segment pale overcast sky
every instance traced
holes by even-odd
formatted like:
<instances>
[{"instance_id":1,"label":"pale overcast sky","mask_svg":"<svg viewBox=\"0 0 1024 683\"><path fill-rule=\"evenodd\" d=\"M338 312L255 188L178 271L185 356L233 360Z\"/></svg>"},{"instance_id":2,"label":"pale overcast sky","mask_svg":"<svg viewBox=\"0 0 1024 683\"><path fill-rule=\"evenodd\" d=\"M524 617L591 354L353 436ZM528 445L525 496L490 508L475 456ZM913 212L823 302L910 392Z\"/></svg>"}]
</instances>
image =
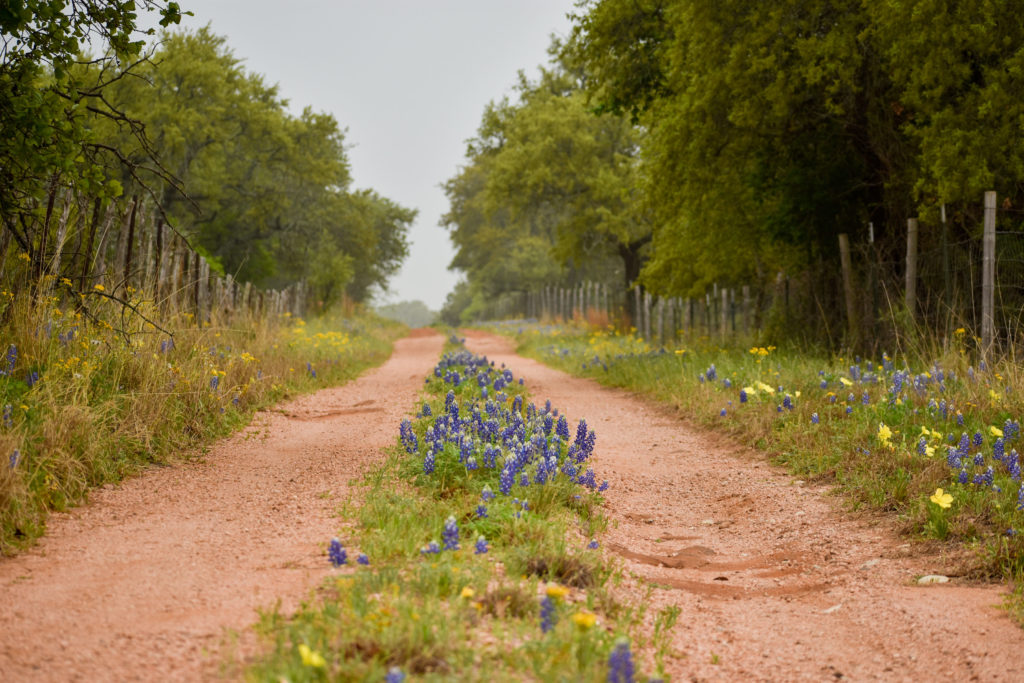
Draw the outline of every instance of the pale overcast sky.
<instances>
[{"instance_id":1,"label":"pale overcast sky","mask_svg":"<svg viewBox=\"0 0 1024 683\"><path fill-rule=\"evenodd\" d=\"M410 234L411 252L401 272L394 278L386 302L420 299L433 309L439 309L458 277L446 269L453 253L446 231L437 222L448 206L440 184L455 174L464 157L465 140L474 135L486 103L510 93L520 68L534 77L538 65L545 63L551 34L566 36L571 25L565 15L573 9L573 0L296 0L285 4L263 0L181 0L182 7L195 13L181 25L195 28L209 23L216 34L227 36L229 45L250 71L263 74L277 84L296 112L307 106L333 114L347 133L355 188L371 188L404 206L420 210Z\"/></svg>"}]
</instances>

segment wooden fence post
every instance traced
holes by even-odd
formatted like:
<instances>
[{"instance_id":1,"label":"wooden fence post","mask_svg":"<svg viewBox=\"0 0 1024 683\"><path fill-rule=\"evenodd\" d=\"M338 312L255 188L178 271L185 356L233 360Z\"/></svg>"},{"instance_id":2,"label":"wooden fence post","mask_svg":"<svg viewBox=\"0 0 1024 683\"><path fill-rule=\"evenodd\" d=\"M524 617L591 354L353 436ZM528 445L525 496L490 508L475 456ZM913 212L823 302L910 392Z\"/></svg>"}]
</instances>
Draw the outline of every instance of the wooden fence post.
<instances>
[{"instance_id":1,"label":"wooden fence post","mask_svg":"<svg viewBox=\"0 0 1024 683\"><path fill-rule=\"evenodd\" d=\"M906 282L905 287L905 302L907 310L912 320L914 319L916 310L917 259L918 233L918 220L914 218L908 218L907 224Z\"/></svg>"},{"instance_id":2,"label":"wooden fence post","mask_svg":"<svg viewBox=\"0 0 1024 683\"><path fill-rule=\"evenodd\" d=\"M840 253L844 298L847 311L847 323L848 335L851 346L855 344L858 334L857 319L852 281L852 267L850 253L849 237L845 232L838 235Z\"/></svg>"},{"instance_id":3,"label":"wooden fence post","mask_svg":"<svg viewBox=\"0 0 1024 683\"><path fill-rule=\"evenodd\" d=\"M743 334L747 336L750 332L750 306L751 302L750 289L750 285L742 285L742 304L743 308L742 315Z\"/></svg>"},{"instance_id":4,"label":"wooden fence post","mask_svg":"<svg viewBox=\"0 0 1024 683\"><path fill-rule=\"evenodd\" d=\"M982 318L981 322L982 352L983 358L987 356L991 350L994 340L994 299L996 204L997 196L995 191L986 191L984 197L984 222L983 245L982 282Z\"/></svg>"},{"instance_id":5,"label":"wooden fence post","mask_svg":"<svg viewBox=\"0 0 1024 683\"><path fill-rule=\"evenodd\" d=\"M729 331L729 289L723 287L721 291L721 309L720 313L721 323L721 335L723 339L727 338Z\"/></svg>"}]
</instances>

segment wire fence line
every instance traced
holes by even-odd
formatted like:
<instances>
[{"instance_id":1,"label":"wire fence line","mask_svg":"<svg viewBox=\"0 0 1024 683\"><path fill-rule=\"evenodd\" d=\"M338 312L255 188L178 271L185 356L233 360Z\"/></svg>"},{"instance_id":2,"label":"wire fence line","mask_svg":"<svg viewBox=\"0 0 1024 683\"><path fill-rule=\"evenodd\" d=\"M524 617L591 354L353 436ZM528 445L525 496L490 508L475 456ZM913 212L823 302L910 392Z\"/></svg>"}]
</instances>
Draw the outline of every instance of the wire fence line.
<instances>
[{"instance_id":1,"label":"wire fence line","mask_svg":"<svg viewBox=\"0 0 1024 683\"><path fill-rule=\"evenodd\" d=\"M984 352L990 349L1008 351L1024 344L1024 209L1004 204L996 209L994 193L987 193L991 211L988 229L992 252L989 282L985 284L986 221L982 203L948 216L943 206L938 220L925 224L908 221L906 246L896 251L876 243L871 228L849 246L849 285L841 272L778 273L766 283L715 283L700 296L663 296L637 286L628 290L621 286L585 281L569 287L552 286L498 295L481 315L482 319L532 318L559 321L581 319L635 328L640 336L654 343L700 338L725 342L752 340L787 330L798 335L810 325L821 326L812 333L847 346L886 346L906 331L926 332L943 341L968 339Z\"/></svg>"}]
</instances>

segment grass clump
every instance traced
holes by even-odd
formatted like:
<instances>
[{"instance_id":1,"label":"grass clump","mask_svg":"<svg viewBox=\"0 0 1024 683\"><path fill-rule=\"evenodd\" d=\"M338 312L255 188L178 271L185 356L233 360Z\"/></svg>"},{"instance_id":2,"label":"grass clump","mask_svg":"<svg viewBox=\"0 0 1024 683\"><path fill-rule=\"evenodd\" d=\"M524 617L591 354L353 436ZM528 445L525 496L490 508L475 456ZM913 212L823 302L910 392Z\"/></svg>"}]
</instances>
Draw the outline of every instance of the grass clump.
<instances>
[{"instance_id":1,"label":"grass clump","mask_svg":"<svg viewBox=\"0 0 1024 683\"><path fill-rule=\"evenodd\" d=\"M370 565L341 565L323 593L288 619L275 612L265 615L260 629L271 647L248 672L252 680L403 680L407 675L421 680L608 680L610 671L634 667L628 641L618 640L640 626L643 612L618 608L605 586L618 574L602 557L592 536L605 528L600 509L604 487L590 466L595 436L583 421L570 433L568 420L549 404L529 404L524 388L508 368L496 368L485 359L453 346L425 382L425 398L414 419L401 422L398 444L383 465L367 475L348 541L366 554ZM315 650L318 659L303 655Z\"/></svg>"},{"instance_id":2,"label":"grass clump","mask_svg":"<svg viewBox=\"0 0 1024 683\"><path fill-rule=\"evenodd\" d=\"M0 306L3 336L0 342L0 452L0 525L0 553L10 553L43 534L48 513L84 502L89 488L115 482L145 466L196 453L197 448L246 424L255 410L293 394L348 380L370 365L384 361L401 327L362 315L339 315L309 322L289 316L250 318L235 316L228 325L217 322L197 328L188 314L163 314L135 292L133 304L174 334L159 330L143 318L128 314L116 301L100 301L84 316L72 297L6 298Z\"/></svg>"}]
</instances>

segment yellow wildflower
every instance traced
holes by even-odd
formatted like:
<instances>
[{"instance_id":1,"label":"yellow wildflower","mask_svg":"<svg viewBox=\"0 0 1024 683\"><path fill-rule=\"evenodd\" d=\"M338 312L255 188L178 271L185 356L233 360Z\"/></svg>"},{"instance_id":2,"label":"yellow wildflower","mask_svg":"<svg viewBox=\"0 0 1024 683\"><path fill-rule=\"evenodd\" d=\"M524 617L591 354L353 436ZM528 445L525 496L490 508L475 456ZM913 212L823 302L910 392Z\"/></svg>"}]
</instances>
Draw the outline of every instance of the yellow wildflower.
<instances>
[{"instance_id":1,"label":"yellow wildflower","mask_svg":"<svg viewBox=\"0 0 1024 683\"><path fill-rule=\"evenodd\" d=\"M991 435L1001 439L1004 435L1002 430L994 426L990 426L989 430Z\"/></svg>"},{"instance_id":2,"label":"yellow wildflower","mask_svg":"<svg viewBox=\"0 0 1024 683\"><path fill-rule=\"evenodd\" d=\"M853 382L847 378L843 377L838 378L843 385L848 387L853 385Z\"/></svg>"},{"instance_id":3,"label":"yellow wildflower","mask_svg":"<svg viewBox=\"0 0 1024 683\"><path fill-rule=\"evenodd\" d=\"M575 625L582 630L586 630L592 627L596 624L596 616L592 613L583 611L573 614L571 618Z\"/></svg>"},{"instance_id":4,"label":"yellow wildflower","mask_svg":"<svg viewBox=\"0 0 1024 683\"><path fill-rule=\"evenodd\" d=\"M948 509L951 505L953 498L950 494L944 492L942 488L937 488L934 494L930 497L930 501L944 509Z\"/></svg>"},{"instance_id":5,"label":"yellow wildflower","mask_svg":"<svg viewBox=\"0 0 1024 683\"><path fill-rule=\"evenodd\" d=\"M893 434L891 429L882 422L880 422L877 436L880 442L884 445L889 446Z\"/></svg>"},{"instance_id":6,"label":"yellow wildflower","mask_svg":"<svg viewBox=\"0 0 1024 683\"><path fill-rule=\"evenodd\" d=\"M551 584L546 587L546 592L547 596L557 599L563 599L569 595L569 588L555 584Z\"/></svg>"},{"instance_id":7,"label":"yellow wildflower","mask_svg":"<svg viewBox=\"0 0 1024 683\"><path fill-rule=\"evenodd\" d=\"M762 382L757 382L757 388L769 394L775 394L775 389L769 385Z\"/></svg>"},{"instance_id":8,"label":"yellow wildflower","mask_svg":"<svg viewBox=\"0 0 1024 683\"><path fill-rule=\"evenodd\" d=\"M464 586L460 594L460 598L467 599L472 598L475 594L475 590L468 586Z\"/></svg>"},{"instance_id":9,"label":"yellow wildflower","mask_svg":"<svg viewBox=\"0 0 1024 683\"><path fill-rule=\"evenodd\" d=\"M326 666L326 662L321 654L313 650L307 645L303 643L298 646L298 649L304 666L315 668L323 668Z\"/></svg>"},{"instance_id":10,"label":"yellow wildflower","mask_svg":"<svg viewBox=\"0 0 1024 683\"><path fill-rule=\"evenodd\" d=\"M101 284L98 284L94 285L94 290L98 292L103 292L105 291L105 287Z\"/></svg>"}]
</instances>

